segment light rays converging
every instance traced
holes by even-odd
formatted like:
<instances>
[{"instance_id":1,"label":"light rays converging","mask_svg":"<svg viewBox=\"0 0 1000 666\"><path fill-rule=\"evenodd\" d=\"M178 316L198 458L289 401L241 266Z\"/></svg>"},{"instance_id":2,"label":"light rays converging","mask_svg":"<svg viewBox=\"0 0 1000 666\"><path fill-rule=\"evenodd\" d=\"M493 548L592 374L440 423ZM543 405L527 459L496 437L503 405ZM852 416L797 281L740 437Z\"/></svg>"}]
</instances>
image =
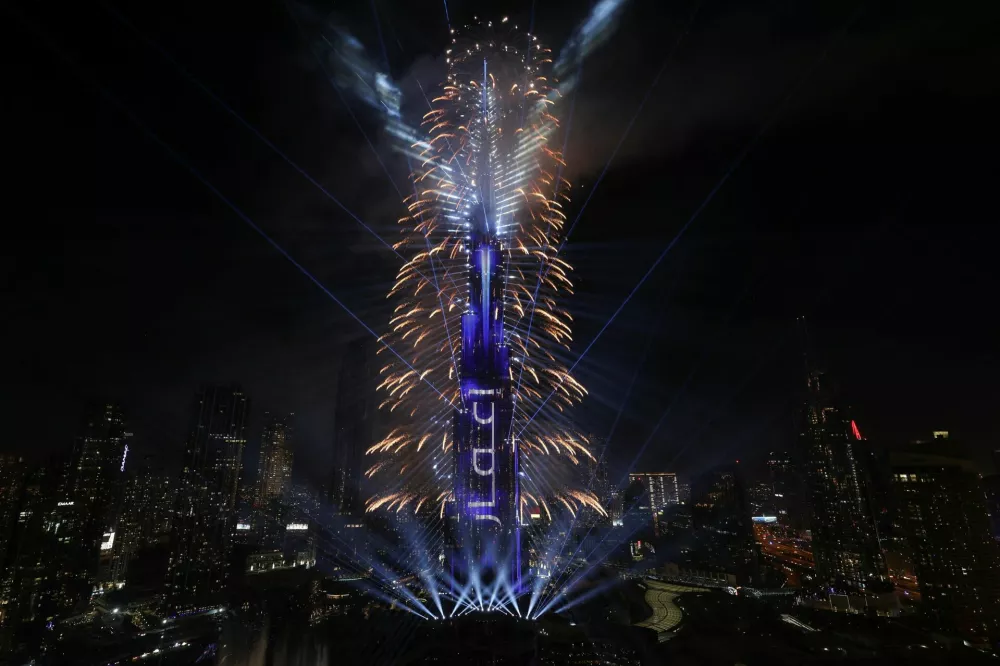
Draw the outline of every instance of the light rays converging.
<instances>
[{"instance_id":1,"label":"light rays converging","mask_svg":"<svg viewBox=\"0 0 1000 666\"><path fill-rule=\"evenodd\" d=\"M502 244L507 267L502 305L508 325L506 344L514 351L519 378L514 420L523 420L549 405L551 411L509 445L519 447L524 461L524 503L561 505L573 516L586 509L606 513L594 494L574 487L571 476L556 475L557 459L569 467L593 458L586 438L575 431L566 413L588 393L558 359L572 340L572 317L558 305L559 298L572 293L571 266L558 257L570 184L560 175L565 164L561 152L550 147L560 128L555 109L560 96L550 72L551 54L534 36L496 30L480 43L468 37L464 57L456 37L451 72L424 120L428 137L410 146L418 162L411 176L412 195L404 199L409 215L399 221L403 238L391 248L406 260L389 295L399 302L388 334L380 336L184 158L100 84L93 83L110 102L372 335L389 351L380 389L389 396L382 405L392 413L399 407L432 406L429 419L420 420L413 409L388 436L368 451L382 459L369 470L369 477L398 469L395 490L372 499L368 509L418 513L445 506L450 494L444 476L450 465L450 413L457 393L454 358L460 349L447 330L461 316L465 264L464 222L470 210L490 197L491 225ZM374 596L426 619L444 618L448 609L446 590L454 587L426 556L439 546L417 530L407 544L416 556L392 564L372 555L359 555L356 564L372 574L365 582ZM476 576L456 600L451 615L477 610L524 617L514 582L505 574L485 581ZM191 81L372 234L382 239L253 127L150 40L145 40ZM488 50L496 64L482 81L462 77L466 67L473 69ZM493 165L489 178L471 165L470 155L488 148ZM402 582L398 570L408 571L431 596L429 605ZM435 494L422 494L425 474L444 490ZM84 70L50 44L79 74ZM451 393L445 394L433 381L440 379ZM142 36L126 19L108 8L121 21ZM544 393L551 390L557 399L541 401Z\"/></svg>"}]
</instances>

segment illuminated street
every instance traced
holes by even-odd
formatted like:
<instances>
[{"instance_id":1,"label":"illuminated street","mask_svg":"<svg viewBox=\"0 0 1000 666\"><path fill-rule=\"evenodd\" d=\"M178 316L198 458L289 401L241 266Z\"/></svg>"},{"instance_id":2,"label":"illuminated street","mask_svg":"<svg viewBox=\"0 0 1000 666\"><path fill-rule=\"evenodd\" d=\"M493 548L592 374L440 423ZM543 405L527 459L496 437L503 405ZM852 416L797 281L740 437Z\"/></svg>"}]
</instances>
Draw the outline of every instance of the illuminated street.
<instances>
[{"instance_id":1,"label":"illuminated street","mask_svg":"<svg viewBox=\"0 0 1000 666\"><path fill-rule=\"evenodd\" d=\"M683 613L676 603L676 599L680 594L693 592L704 591L704 588L666 583L649 579L645 579L644 583L647 587L644 600L652 608L653 615L635 626L656 630L660 643L668 639L668 632L673 631L680 623L683 617Z\"/></svg>"}]
</instances>

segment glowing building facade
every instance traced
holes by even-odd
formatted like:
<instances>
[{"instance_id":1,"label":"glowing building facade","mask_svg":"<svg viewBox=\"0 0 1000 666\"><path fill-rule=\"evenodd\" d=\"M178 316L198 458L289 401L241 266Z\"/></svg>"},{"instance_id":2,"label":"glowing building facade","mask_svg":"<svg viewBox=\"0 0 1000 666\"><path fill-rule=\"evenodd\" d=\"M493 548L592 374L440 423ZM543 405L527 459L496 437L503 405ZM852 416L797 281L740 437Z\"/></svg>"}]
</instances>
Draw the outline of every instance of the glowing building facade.
<instances>
[{"instance_id":1,"label":"glowing building facade","mask_svg":"<svg viewBox=\"0 0 1000 666\"><path fill-rule=\"evenodd\" d=\"M258 473L258 489L256 502L259 507L271 500L281 496L289 490L293 457L292 447L294 414L276 416L265 413L265 424L262 436Z\"/></svg>"},{"instance_id":2,"label":"glowing building facade","mask_svg":"<svg viewBox=\"0 0 1000 666\"><path fill-rule=\"evenodd\" d=\"M655 514L661 512L669 506L679 502L679 489L676 473L663 472L665 473L629 473L630 482L638 482L648 493L643 499L640 509L646 511L650 511Z\"/></svg>"},{"instance_id":3,"label":"glowing building facade","mask_svg":"<svg viewBox=\"0 0 1000 666\"><path fill-rule=\"evenodd\" d=\"M469 254L469 292L468 307L462 318L461 389L461 405L454 413L456 534L454 571L460 576L470 561L486 569L497 567L501 563L510 563L513 582L520 579L520 533L518 515L518 455L511 432L512 404L509 350L504 341L503 293L505 264L500 243L487 232L473 233L472 250Z\"/></svg>"}]
</instances>

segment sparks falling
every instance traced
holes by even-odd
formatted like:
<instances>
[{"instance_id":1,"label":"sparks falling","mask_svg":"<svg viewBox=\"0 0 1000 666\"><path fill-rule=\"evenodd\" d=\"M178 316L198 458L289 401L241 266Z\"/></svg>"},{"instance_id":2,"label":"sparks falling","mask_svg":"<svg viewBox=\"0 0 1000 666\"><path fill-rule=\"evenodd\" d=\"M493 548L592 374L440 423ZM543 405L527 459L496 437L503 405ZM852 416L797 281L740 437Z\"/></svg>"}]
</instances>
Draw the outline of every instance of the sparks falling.
<instances>
[{"instance_id":1,"label":"sparks falling","mask_svg":"<svg viewBox=\"0 0 1000 666\"><path fill-rule=\"evenodd\" d=\"M412 194L405 199L408 214L398 220L402 238L393 247L407 258L388 296L396 303L384 340L409 362L409 366L387 353L380 371L381 408L390 411L395 428L367 451L372 461L365 476L378 477L384 491L369 499L366 510L443 512L453 497L452 414L460 402L461 315L468 309L470 220L484 219L490 234L499 240L505 263L503 310L514 404L513 423L505 438L520 448L522 475L521 506L559 504L574 514L583 506L605 513L595 496L565 483L570 476L554 468L557 461L572 466L591 456L586 438L577 433L565 413L588 393L559 360L572 340L572 316L558 305L562 296L573 294L572 266L557 256L569 201L570 183L562 177L564 162L555 140L559 133L557 81L551 75L552 55L533 35L520 33L506 21L480 22L452 36L452 47L445 52L449 71L422 122L427 136L410 147Z\"/></svg>"}]
</instances>

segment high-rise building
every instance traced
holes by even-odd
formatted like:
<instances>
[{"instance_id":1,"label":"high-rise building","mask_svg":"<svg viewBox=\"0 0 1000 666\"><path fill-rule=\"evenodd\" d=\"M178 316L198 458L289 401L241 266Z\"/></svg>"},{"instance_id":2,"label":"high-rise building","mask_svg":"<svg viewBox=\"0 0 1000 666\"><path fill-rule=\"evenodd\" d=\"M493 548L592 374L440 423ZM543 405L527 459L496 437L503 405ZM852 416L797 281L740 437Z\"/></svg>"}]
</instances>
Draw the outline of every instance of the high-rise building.
<instances>
[{"instance_id":1,"label":"high-rise building","mask_svg":"<svg viewBox=\"0 0 1000 666\"><path fill-rule=\"evenodd\" d=\"M750 502L739 465L727 465L714 468L696 477L692 487L691 513L694 541L694 546L689 554L689 564L698 569L733 575L740 584L754 583L758 575L758 554L751 519Z\"/></svg>"},{"instance_id":2,"label":"high-rise building","mask_svg":"<svg viewBox=\"0 0 1000 666\"><path fill-rule=\"evenodd\" d=\"M870 499L870 451L857 426L835 402L818 371L808 374L803 428L800 434L800 444L811 511L810 520L812 543L817 576L821 583L843 589L868 590L886 583L886 567Z\"/></svg>"},{"instance_id":3,"label":"high-rise building","mask_svg":"<svg viewBox=\"0 0 1000 666\"><path fill-rule=\"evenodd\" d=\"M518 447L510 444L513 409L509 351L504 332L504 294L506 274L505 254L498 239L489 232L488 225L477 212L468 255L469 293L467 308L462 316L460 374L461 400L453 415L455 472L451 567L453 576L464 578L476 567L497 572L500 566L509 566L509 579L516 589L520 589L522 572L521 534L517 511L519 507Z\"/></svg>"},{"instance_id":4,"label":"high-rise building","mask_svg":"<svg viewBox=\"0 0 1000 666\"><path fill-rule=\"evenodd\" d=\"M67 610L67 599L72 604L78 592L88 593L72 583L79 582L78 576L68 576L63 573L71 562L66 556L65 549L56 539L52 531L46 530L58 487L62 487L64 465L46 465L22 470L19 481L19 491L12 499L16 518L6 556L0 590L0 654L13 654L21 627L36 627L47 618L59 615ZM39 641L33 640L27 653L38 654Z\"/></svg>"},{"instance_id":5,"label":"high-rise building","mask_svg":"<svg viewBox=\"0 0 1000 666\"><path fill-rule=\"evenodd\" d=\"M594 458L587 461L587 486L598 498L606 509L610 500L611 485L608 474L607 449L607 443L605 437L590 435L589 439Z\"/></svg>"},{"instance_id":6,"label":"high-rise building","mask_svg":"<svg viewBox=\"0 0 1000 666\"><path fill-rule=\"evenodd\" d=\"M678 502L685 504L690 502L691 500L692 491L691 484L687 482L678 482Z\"/></svg>"},{"instance_id":7,"label":"high-rise building","mask_svg":"<svg viewBox=\"0 0 1000 666\"><path fill-rule=\"evenodd\" d=\"M110 586L120 587L124 583L129 562L143 549L165 541L170 535L177 485L177 479L162 473L154 467L151 456L147 456L129 466L114 539L109 550L102 552L104 578Z\"/></svg>"},{"instance_id":8,"label":"high-rise building","mask_svg":"<svg viewBox=\"0 0 1000 666\"><path fill-rule=\"evenodd\" d=\"M804 483L801 466L794 456L790 452L778 450L770 453L767 462L770 483L773 490L773 506L781 523L797 531L807 529L808 525L808 515Z\"/></svg>"},{"instance_id":9,"label":"high-rise building","mask_svg":"<svg viewBox=\"0 0 1000 666\"><path fill-rule=\"evenodd\" d=\"M15 527L17 523L17 510L26 475L26 466L23 457L15 455L0 455L0 576L1 578L8 558L8 553L13 550Z\"/></svg>"},{"instance_id":10,"label":"high-rise building","mask_svg":"<svg viewBox=\"0 0 1000 666\"><path fill-rule=\"evenodd\" d=\"M271 500L286 494L290 488L293 454L293 424L294 414L279 416L265 413L265 424L262 437L258 470L258 487L254 504L262 506Z\"/></svg>"},{"instance_id":11,"label":"high-rise building","mask_svg":"<svg viewBox=\"0 0 1000 666\"><path fill-rule=\"evenodd\" d=\"M168 567L166 601L170 608L194 607L212 603L225 587L242 457L246 441L246 427L250 401L238 386L207 386L198 393L192 411L191 427L185 450L184 463L179 483L177 504L173 522L173 550Z\"/></svg>"},{"instance_id":12,"label":"high-rise building","mask_svg":"<svg viewBox=\"0 0 1000 666\"><path fill-rule=\"evenodd\" d=\"M753 516L776 516L777 512L774 495L773 484L769 481L758 481L750 486L748 493L750 504L750 509Z\"/></svg>"},{"instance_id":13,"label":"high-rise building","mask_svg":"<svg viewBox=\"0 0 1000 666\"><path fill-rule=\"evenodd\" d=\"M6 619L13 610L11 606L12 589L17 557L17 529L22 495L27 478L27 467L22 457L15 455L0 455L0 626L4 625ZM4 649L4 642L0 640L0 650Z\"/></svg>"},{"instance_id":14,"label":"high-rise building","mask_svg":"<svg viewBox=\"0 0 1000 666\"><path fill-rule=\"evenodd\" d=\"M377 368L376 347L374 341L367 338L354 341L345 351L339 375L334 420L335 429L333 450L334 456L334 467L329 500L334 511L344 516L357 516L362 512L361 487L361 464L365 451L377 441L379 419L376 386Z\"/></svg>"},{"instance_id":15,"label":"high-rise building","mask_svg":"<svg viewBox=\"0 0 1000 666\"><path fill-rule=\"evenodd\" d=\"M679 502L679 487L676 474L671 472L659 472L655 473L629 473L629 483L638 483L644 488L645 494L639 505L640 510L656 515L660 513L669 506Z\"/></svg>"},{"instance_id":16,"label":"high-rise building","mask_svg":"<svg viewBox=\"0 0 1000 666\"><path fill-rule=\"evenodd\" d=\"M922 609L945 628L955 630L972 637L997 639L1000 635L1000 547L991 535L984 494L979 475L968 460L919 452L894 452L891 457L892 478L897 502L898 518L910 543L920 589Z\"/></svg>"},{"instance_id":17,"label":"high-rise building","mask_svg":"<svg viewBox=\"0 0 1000 666\"><path fill-rule=\"evenodd\" d=\"M53 556L60 560L53 564L53 574L60 582L58 595L64 608L68 609L86 599L93 588L111 584L123 570L125 564L113 549L125 483L125 470L131 438L120 407L112 403L94 403L87 406L80 435L76 438L58 487L55 506L51 508L44 528L55 536L58 546Z\"/></svg>"}]
</instances>

